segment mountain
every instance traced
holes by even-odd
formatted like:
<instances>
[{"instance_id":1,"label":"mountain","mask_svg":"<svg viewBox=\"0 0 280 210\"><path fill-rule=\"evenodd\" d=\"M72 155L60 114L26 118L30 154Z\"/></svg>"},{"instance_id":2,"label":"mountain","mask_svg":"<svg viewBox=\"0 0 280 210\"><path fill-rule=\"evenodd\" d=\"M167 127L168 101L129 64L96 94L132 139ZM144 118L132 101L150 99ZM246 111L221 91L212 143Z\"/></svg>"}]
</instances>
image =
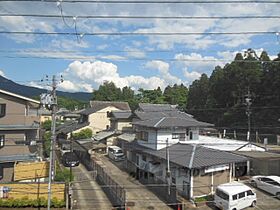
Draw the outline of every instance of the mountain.
<instances>
[{"instance_id":1,"label":"mountain","mask_svg":"<svg viewBox=\"0 0 280 210\"><path fill-rule=\"evenodd\" d=\"M48 91L45 89L37 88L19 84L12 81L2 76L0 76L0 89L4 90L21 95L32 98L36 96L38 96L42 93L46 93ZM61 91L57 91L57 95L82 101L87 101L91 100L92 96L92 93L78 92L72 93Z\"/></svg>"}]
</instances>

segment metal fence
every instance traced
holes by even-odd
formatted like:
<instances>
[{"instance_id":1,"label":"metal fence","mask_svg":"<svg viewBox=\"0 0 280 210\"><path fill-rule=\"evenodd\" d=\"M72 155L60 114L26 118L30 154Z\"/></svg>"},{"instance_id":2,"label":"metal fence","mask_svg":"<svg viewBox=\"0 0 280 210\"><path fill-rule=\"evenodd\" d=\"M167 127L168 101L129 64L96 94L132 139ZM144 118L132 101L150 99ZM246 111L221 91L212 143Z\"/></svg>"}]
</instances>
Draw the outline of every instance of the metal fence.
<instances>
[{"instance_id":1,"label":"metal fence","mask_svg":"<svg viewBox=\"0 0 280 210\"><path fill-rule=\"evenodd\" d=\"M101 187L108 197L112 203L112 204L114 207L118 207L118 209L125 209L126 195L125 189L118 184L118 183L114 181L105 169L96 162L97 161L92 160L93 166L93 170L96 171L96 180L101 186Z\"/></svg>"}]
</instances>

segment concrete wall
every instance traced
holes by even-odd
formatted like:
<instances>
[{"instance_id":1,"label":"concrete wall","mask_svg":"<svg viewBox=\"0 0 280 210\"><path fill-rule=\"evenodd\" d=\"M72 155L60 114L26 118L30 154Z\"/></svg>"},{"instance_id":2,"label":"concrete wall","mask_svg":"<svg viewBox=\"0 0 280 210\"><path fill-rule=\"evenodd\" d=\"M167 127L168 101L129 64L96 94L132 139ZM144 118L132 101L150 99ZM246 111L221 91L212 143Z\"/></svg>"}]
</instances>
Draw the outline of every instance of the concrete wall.
<instances>
[{"instance_id":1,"label":"concrete wall","mask_svg":"<svg viewBox=\"0 0 280 210\"><path fill-rule=\"evenodd\" d=\"M28 109L33 109L37 107L38 109L39 105L35 106L23 100L1 94L0 95L0 104L6 104L6 114L4 117L0 118L0 125L32 125L35 121L39 122L40 119L38 113L36 116L32 111L32 115L28 115L29 113Z\"/></svg>"},{"instance_id":2,"label":"concrete wall","mask_svg":"<svg viewBox=\"0 0 280 210\"><path fill-rule=\"evenodd\" d=\"M175 144L181 141L185 142L185 141L189 140L190 136L191 131L192 133L192 140L198 140L199 136L199 129L197 128L189 128L188 131L188 135L185 135L185 138L183 139L178 139L180 138L174 139L172 137L172 133L181 133L186 134L186 129L187 128L171 129L161 129L156 131L155 129L143 128L139 128L138 126L137 130L140 131L142 130L145 131L149 132L149 137L148 142L143 141L139 141L140 144L147 147L154 149L159 150L166 147L167 143L167 139L168 140L168 144L169 146L173 144Z\"/></svg>"},{"instance_id":3,"label":"concrete wall","mask_svg":"<svg viewBox=\"0 0 280 210\"><path fill-rule=\"evenodd\" d=\"M10 182L13 181L14 167L14 163L0 163L0 174L2 177L2 179L0 179L0 183Z\"/></svg>"},{"instance_id":4,"label":"concrete wall","mask_svg":"<svg viewBox=\"0 0 280 210\"><path fill-rule=\"evenodd\" d=\"M93 134L95 134L100 131L105 130L107 129L107 125L110 129L110 118L107 117L107 113L112 112L110 111L115 111L120 110L113 106L108 106L110 107L107 107L94 113L90 114L88 119L90 124L89 123L89 127L93 130Z\"/></svg>"},{"instance_id":5,"label":"concrete wall","mask_svg":"<svg viewBox=\"0 0 280 210\"><path fill-rule=\"evenodd\" d=\"M280 159L252 159L250 162L251 169L250 171L250 175L278 175L279 177L280 173Z\"/></svg>"},{"instance_id":6,"label":"concrete wall","mask_svg":"<svg viewBox=\"0 0 280 210\"><path fill-rule=\"evenodd\" d=\"M148 136L148 141L139 140L138 138L138 143L141 145L145 146L152 149L157 149L157 131L153 129L141 128L140 128L136 131L147 131L149 133Z\"/></svg>"},{"instance_id":7,"label":"concrete wall","mask_svg":"<svg viewBox=\"0 0 280 210\"><path fill-rule=\"evenodd\" d=\"M118 121L117 124L117 130L124 131L132 130L132 126L131 121Z\"/></svg>"},{"instance_id":8,"label":"concrete wall","mask_svg":"<svg viewBox=\"0 0 280 210\"><path fill-rule=\"evenodd\" d=\"M199 175L193 176L193 197L197 197L210 194L214 192L217 186L217 185L229 182L230 180L230 171L228 170L219 171L215 172L212 172L205 174L204 175L202 170L201 170Z\"/></svg>"}]
</instances>

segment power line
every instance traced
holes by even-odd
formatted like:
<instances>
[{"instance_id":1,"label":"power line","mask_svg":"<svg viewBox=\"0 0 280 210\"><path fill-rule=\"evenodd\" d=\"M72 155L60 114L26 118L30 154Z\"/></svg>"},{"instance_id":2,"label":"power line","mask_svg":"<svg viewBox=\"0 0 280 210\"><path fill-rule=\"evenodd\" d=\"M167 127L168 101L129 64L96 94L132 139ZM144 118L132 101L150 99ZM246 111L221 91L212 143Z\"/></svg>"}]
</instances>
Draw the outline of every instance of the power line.
<instances>
[{"instance_id":1,"label":"power line","mask_svg":"<svg viewBox=\"0 0 280 210\"><path fill-rule=\"evenodd\" d=\"M138 61L155 61L153 60L160 61L181 62L187 61L190 62L229 62L248 63L261 63L261 61L255 60L239 60L233 61L230 59L183 59L163 58L136 58L132 56L122 57L112 59L112 58L100 55L101 56L96 56L94 55L90 56L86 55L74 56L60 56L56 57L52 56L43 56L45 55L39 56L18 56L0 55L0 57L2 57L12 59L24 59L28 58L41 59L68 59L73 60L78 59L82 60L99 59L109 60L124 61L133 61L131 60ZM280 61L263 61L266 63L280 63Z\"/></svg>"},{"instance_id":2,"label":"power line","mask_svg":"<svg viewBox=\"0 0 280 210\"><path fill-rule=\"evenodd\" d=\"M272 34L276 34L279 32L275 31L245 31L241 32L102 32L90 33L92 32L79 33L78 35L87 36L105 36L109 35L116 36L139 36L143 35L150 36L162 36L185 35L183 36L192 35L259 35ZM0 34L4 34L25 35L72 35L76 36L77 34L76 32L47 32L27 31L0 31Z\"/></svg>"},{"instance_id":3,"label":"power line","mask_svg":"<svg viewBox=\"0 0 280 210\"><path fill-rule=\"evenodd\" d=\"M110 0L63 0L63 3L83 3L112 4L238 4L236 3L241 4L239 3L246 4L252 3L271 4L276 4L280 3L280 1L274 0L217 0L201 1L203 0L194 1L186 0L188 1L180 0L181 1L175 0L171 1L169 0L163 1L165 0L157 0L159 1L151 0L118 0L114 1ZM3 2L31 2L50 3L55 3L58 1L56 0L0 0Z\"/></svg>"},{"instance_id":4,"label":"power line","mask_svg":"<svg viewBox=\"0 0 280 210\"><path fill-rule=\"evenodd\" d=\"M73 17L84 19L279 19L280 17L280 16L276 15L277 16L262 16L258 15L250 16L127 16L105 15L107 16L99 15L79 15L77 16L63 15L64 18L68 18L73 19ZM5 17L30 17L49 18L61 18L61 15L55 15L29 14L0 14L0 16Z\"/></svg>"}]
</instances>

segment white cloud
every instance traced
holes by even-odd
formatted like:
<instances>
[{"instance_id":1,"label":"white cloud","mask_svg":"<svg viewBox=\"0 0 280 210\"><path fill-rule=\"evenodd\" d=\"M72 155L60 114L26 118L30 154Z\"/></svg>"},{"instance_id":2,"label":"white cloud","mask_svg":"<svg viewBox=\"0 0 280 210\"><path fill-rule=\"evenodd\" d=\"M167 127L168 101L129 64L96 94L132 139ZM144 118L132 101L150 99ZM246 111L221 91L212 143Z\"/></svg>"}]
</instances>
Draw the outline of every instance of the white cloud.
<instances>
[{"instance_id":1,"label":"white cloud","mask_svg":"<svg viewBox=\"0 0 280 210\"><path fill-rule=\"evenodd\" d=\"M131 47L125 47L124 50L127 51L127 53L126 51L127 56L134 58L145 58L146 56L145 52L139 49Z\"/></svg>"},{"instance_id":2,"label":"white cloud","mask_svg":"<svg viewBox=\"0 0 280 210\"><path fill-rule=\"evenodd\" d=\"M190 68L195 71L202 72L209 71L213 70L215 66L219 65L223 65L227 62L223 61L222 61L212 56L203 56L200 54L196 53L192 53L188 55L180 53L175 55L175 59L182 62L180 63L183 64L184 67Z\"/></svg>"},{"instance_id":3,"label":"white cloud","mask_svg":"<svg viewBox=\"0 0 280 210\"><path fill-rule=\"evenodd\" d=\"M1 26L0 29L4 30L13 31L20 31L27 32L31 31L32 32L36 31L49 32L54 32L54 27L47 23L43 21L39 21L34 19L22 17L16 16L18 17L5 17L1 16L0 19ZM20 42L25 43L31 43L35 41L35 36L33 35L10 35L9 33L8 37L20 43Z\"/></svg>"},{"instance_id":4,"label":"white cloud","mask_svg":"<svg viewBox=\"0 0 280 210\"><path fill-rule=\"evenodd\" d=\"M5 75L3 71L1 69L0 72L0 76L6 77L5 76Z\"/></svg>"},{"instance_id":5,"label":"white cloud","mask_svg":"<svg viewBox=\"0 0 280 210\"><path fill-rule=\"evenodd\" d=\"M164 80L166 85L178 84L183 83L183 81L175 76L170 74L169 70L169 66L170 67L168 63L158 60L155 60L147 62L145 66L148 68L153 69L157 69L159 71L160 75Z\"/></svg>"},{"instance_id":6,"label":"white cloud","mask_svg":"<svg viewBox=\"0 0 280 210\"><path fill-rule=\"evenodd\" d=\"M83 82L79 83L74 83L68 80L64 80L63 82L58 85L58 87L66 91L75 92L79 91L92 92L93 89L90 84L87 84Z\"/></svg>"},{"instance_id":7,"label":"white cloud","mask_svg":"<svg viewBox=\"0 0 280 210\"><path fill-rule=\"evenodd\" d=\"M87 62L73 61L75 62L70 63L67 69L62 73L66 81L59 86L65 90L72 91L84 91L91 92L93 88L98 88L98 86L102 84L106 81L111 81L115 83L117 87L131 86L135 91L140 88L149 89L153 89L159 87L164 88L166 84L162 78L154 76L145 78L145 77L137 75L133 75L122 77L119 75L117 66L114 64L101 61Z\"/></svg>"},{"instance_id":8,"label":"white cloud","mask_svg":"<svg viewBox=\"0 0 280 210\"><path fill-rule=\"evenodd\" d=\"M184 71L184 75L186 78L188 82L189 80L189 84L190 83L195 80L200 78L201 74L198 72L194 71L190 72L186 69Z\"/></svg>"}]
</instances>

